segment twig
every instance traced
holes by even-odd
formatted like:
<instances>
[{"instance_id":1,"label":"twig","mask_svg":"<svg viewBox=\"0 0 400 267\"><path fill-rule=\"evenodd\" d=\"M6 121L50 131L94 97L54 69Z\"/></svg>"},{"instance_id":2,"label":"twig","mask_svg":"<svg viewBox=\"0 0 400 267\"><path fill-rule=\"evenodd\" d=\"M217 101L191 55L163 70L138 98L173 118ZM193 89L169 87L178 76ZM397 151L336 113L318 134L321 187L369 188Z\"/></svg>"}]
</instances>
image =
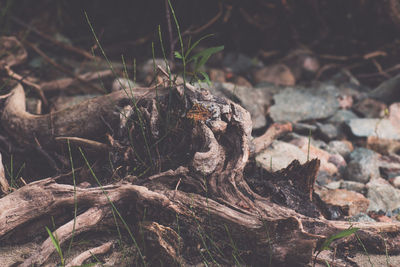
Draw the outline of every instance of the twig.
<instances>
[{"instance_id":1,"label":"twig","mask_svg":"<svg viewBox=\"0 0 400 267\"><path fill-rule=\"evenodd\" d=\"M338 68L342 65L338 64L333 64L333 63L331 64L327 64L320 68L316 74L315 76L315 80L317 80L321 77L324 72L330 69L334 68Z\"/></svg>"},{"instance_id":2,"label":"twig","mask_svg":"<svg viewBox=\"0 0 400 267\"><path fill-rule=\"evenodd\" d=\"M195 30L187 32L188 35L192 35L197 34L203 31L209 27L213 24L221 17L223 13L222 4L223 3L219 2L219 10L217 14L206 23Z\"/></svg>"},{"instance_id":3,"label":"twig","mask_svg":"<svg viewBox=\"0 0 400 267\"><path fill-rule=\"evenodd\" d=\"M278 124L280 123L273 123L275 124L271 125L265 133L259 137L255 138L252 142L253 146L253 149L252 154L257 154L268 147L275 139L284 134L292 131L292 124L290 123Z\"/></svg>"},{"instance_id":4,"label":"twig","mask_svg":"<svg viewBox=\"0 0 400 267\"><path fill-rule=\"evenodd\" d=\"M47 107L48 109L48 102L43 92L42 88L38 85L34 83L29 81L20 75L14 72L10 67L10 66L7 65L3 67L6 70L8 75L12 78L33 88L39 96L43 103L46 109Z\"/></svg>"},{"instance_id":5,"label":"twig","mask_svg":"<svg viewBox=\"0 0 400 267\"><path fill-rule=\"evenodd\" d=\"M63 90L75 84L77 80L74 78L63 78L61 79L55 80L41 83L40 85L43 91ZM89 82L93 80L110 76L114 75L113 74L111 70L103 70L105 71L91 72L86 73L79 75L77 75L80 79L84 81Z\"/></svg>"},{"instance_id":6,"label":"twig","mask_svg":"<svg viewBox=\"0 0 400 267\"><path fill-rule=\"evenodd\" d=\"M374 58L380 56L387 56L387 53L384 51L378 51L380 50L372 52L371 52L364 55L363 58L365 59L369 59Z\"/></svg>"},{"instance_id":7,"label":"twig","mask_svg":"<svg viewBox=\"0 0 400 267\"><path fill-rule=\"evenodd\" d=\"M38 30L34 27L31 25L29 25L24 22L18 18L11 15L11 19L16 23L24 27L33 32L44 39L66 50L73 52L82 56L88 59L92 60L98 58L93 55L83 50L65 43L61 42Z\"/></svg>"},{"instance_id":8,"label":"twig","mask_svg":"<svg viewBox=\"0 0 400 267\"><path fill-rule=\"evenodd\" d=\"M331 60L344 61L346 61L350 59L350 58L351 57L343 56L334 55L326 54L322 54L318 55L319 58ZM356 56L352 57L351 58L356 58L354 57Z\"/></svg>"},{"instance_id":9,"label":"twig","mask_svg":"<svg viewBox=\"0 0 400 267\"><path fill-rule=\"evenodd\" d=\"M11 92L8 93L4 95L0 95L0 99L4 99L9 97L11 94Z\"/></svg>"},{"instance_id":10,"label":"twig","mask_svg":"<svg viewBox=\"0 0 400 267\"><path fill-rule=\"evenodd\" d=\"M181 35L182 37L188 35L194 35L199 33L203 31L215 23L222 15L223 14L222 3L219 3L219 10L217 14L206 23L198 28L194 30L185 30ZM175 45L178 41L180 39L176 38L173 42L173 45Z\"/></svg>"},{"instance_id":11,"label":"twig","mask_svg":"<svg viewBox=\"0 0 400 267\"><path fill-rule=\"evenodd\" d=\"M385 72L383 70L381 65L373 58L372 61L373 63L376 67L379 73L383 76L387 78L391 78L391 76Z\"/></svg>"},{"instance_id":12,"label":"twig","mask_svg":"<svg viewBox=\"0 0 400 267\"><path fill-rule=\"evenodd\" d=\"M55 137L56 142L57 141L61 141L65 142L68 140L72 143L77 145L81 145L85 147L93 149L97 151L103 151L107 152L111 150L110 146L107 145L103 143L88 139L86 139L78 137Z\"/></svg>"},{"instance_id":13,"label":"twig","mask_svg":"<svg viewBox=\"0 0 400 267\"><path fill-rule=\"evenodd\" d=\"M87 86L88 86L97 91L101 92L105 91L100 88L82 79L71 71L64 67L60 65L53 60L49 57L41 50L36 46L29 42L25 41L24 40L24 44L28 45L30 47L37 53L41 56L49 63L62 72L66 73L67 74L76 79Z\"/></svg>"},{"instance_id":14,"label":"twig","mask_svg":"<svg viewBox=\"0 0 400 267\"><path fill-rule=\"evenodd\" d=\"M173 35L172 28L170 12L168 1L169 0L165 0L166 16L168 30L170 45L170 61L173 62L174 62L174 58L173 55L174 51L175 43L173 39Z\"/></svg>"}]
</instances>

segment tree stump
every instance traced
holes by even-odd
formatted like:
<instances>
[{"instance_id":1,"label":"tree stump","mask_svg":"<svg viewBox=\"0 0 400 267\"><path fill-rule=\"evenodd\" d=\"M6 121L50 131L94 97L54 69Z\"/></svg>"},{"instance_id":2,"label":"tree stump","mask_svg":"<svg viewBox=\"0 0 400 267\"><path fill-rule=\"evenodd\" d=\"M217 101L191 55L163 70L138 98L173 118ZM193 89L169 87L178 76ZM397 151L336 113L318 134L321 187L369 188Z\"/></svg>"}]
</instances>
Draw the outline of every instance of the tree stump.
<instances>
[{"instance_id":1,"label":"tree stump","mask_svg":"<svg viewBox=\"0 0 400 267\"><path fill-rule=\"evenodd\" d=\"M108 151L106 158L113 165L112 174L98 184L73 186L71 174L43 179L28 184L0 199L0 242L2 246L35 239L41 242L40 249L21 262L20 266L45 265L56 249L50 237L46 236L45 226L51 227L53 218L56 229L53 233L64 250L72 238L88 232L105 233L111 230L126 234L131 245L135 250L135 262L129 264L156 266L193 265L204 262L214 265L232 266L242 264L250 266L306 266L312 263L314 250L328 237L349 227L349 222L329 220L329 208L312 192L320 161L315 159L301 165L295 161L285 169L275 173L257 172L258 168L251 165L253 155L279 134L290 129L290 124L273 125L264 136L253 140L251 136L252 125L249 113L240 106L226 99L213 96L208 91L187 85L158 88L135 88L127 91L123 90L89 100L70 108L46 115L33 115L26 112L24 89L19 85L13 89L2 110L1 125L13 140L27 145L40 144L42 149L48 151L65 147L66 139L73 145ZM369 252L395 254L400 252L399 223L351 223L360 229L357 235ZM337 241L336 267L354 263L347 255L351 252L364 250L354 235ZM115 248L99 234L97 238L99 245L92 248L93 253L104 253ZM66 265L80 264L92 255L88 252L66 258ZM83 165L89 177L92 169ZM74 217L74 205L79 209Z\"/></svg>"}]
</instances>

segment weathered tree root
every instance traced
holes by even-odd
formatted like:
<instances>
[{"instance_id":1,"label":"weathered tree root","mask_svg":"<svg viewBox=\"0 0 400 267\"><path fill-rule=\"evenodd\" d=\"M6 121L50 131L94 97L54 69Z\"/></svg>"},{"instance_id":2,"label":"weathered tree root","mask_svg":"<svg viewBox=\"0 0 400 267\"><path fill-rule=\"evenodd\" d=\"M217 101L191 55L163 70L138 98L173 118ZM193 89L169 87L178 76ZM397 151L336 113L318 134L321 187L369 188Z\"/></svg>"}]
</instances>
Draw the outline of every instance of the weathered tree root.
<instances>
[{"instance_id":1,"label":"weathered tree root","mask_svg":"<svg viewBox=\"0 0 400 267\"><path fill-rule=\"evenodd\" d=\"M106 243L100 246L93 248L82 253L73 259L66 267L81 266L85 260L86 260L92 257L92 255L97 255L107 253L111 248L113 244L113 243L111 240L110 242L106 242Z\"/></svg>"},{"instance_id":2,"label":"weathered tree root","mask_svg":"<svg viewBox=\"0 0 400 267\"><path fill-rule=\"evenodd\" d=\"M115 227L111 203L115 206L135 236L140 236L140 228L144 231L143 245L150 248L141 258L150 265L157 265L155 258L169 264L195 264L205 259L224 265L235 265L235 259L242 263L253 266L264 266L270 262L274 266L304 266L310 263L315 248L327 237L349 227L349 223L344 221L330 221L325 219L312 189L319 164L319 160L312 160L303 165L294 162L286 169L276 173L272 180L258 183L253 191L244 178L244 169L249 159L251 144L251 122L249 113L229 100L216 98L206 91L188 87L183 95L182 88L177 88L175 101L185 99L180 107L187 107L186 114L177 115L178 121L190 118L194 122L183 124L181 131L190 130L192 136L187 145L187 154L191 156L185 166L178 166L145 177L125 176L125 181L101 187L85 188L76 187L77 206L84 212L77 217L76 233ZM43 219L50 215L55 218L58 228L55 232L62 244L72 237L73 214L68 215L64 211L74 209L74 186L56 183L54 179L48 178L27 185L0 200L0 238L3 243L22 239L28 229L42 232L48 220ZM29 142L39 137L45 143L44 137L51 139L61 136L75 136L87 138L99 129L104 130L99 115L113 114L113 106L99 107L111 99L115 102L125 98L120 91L76 107L78 110L85 107L93 113L86 115L94 121L89 130L68 127L69 122L76 126L86 120L81 116L79 122L70 117L74 109L52 115L57 118L59 128L48 128L51 115L34 116L25 112L17 105L23 105L21 88L16 88L3 113L2 123L17 140L24 139ZM400 254L400 223L362 223L352 223L352 227L359 227L358 236L371 252L393 254ZM151 90L143 99L143 104L133 108L140 111L154 140L162 133L160 112L156 112ZM23 266L45 263L54 249L48 238L42 245L42 250L33 255L24 262ZM355 237L351 236L337 242L337 247L345 252L348 245L355 251L362 250ZM122 151L127 164L136 156L123 150L124 136L115 135L114 146ZM125 121L120 127L134 136L138 129ZM281 131L291 130L289 126L271 130L269 136L276 136ZM135 139L133 145L136 151L144 144ZM168 90L159 89L158 94L167 94ZM205 111L203 115L197 114L199 110ZM342 260L346 262L346 258L342 252ZM311 212L305 207L312 206ZM135 113L129 119L134 120ZM290 201L292 195L296 201Z\"/></svg>"},{"instance_id":3,"label":"weathered tree root","mask_svg":"<svg viewBox=\"0 0 400 267\"><path fill-rule=\"evenodd\" d=\"M5 130L19 141L23 143L34 143L37 141L43 146L54 144L54 137L76 137L87 138L101 136L107 129L104 121L111 122L118 118L118 107L124 106L131 102L132 97L138 100L143 99L154 99L156 90L148 88L136 88L132 93L121 90L107 95L88 100L69 108L45 115L34 115L26 112L25 95L22 85L18 84L12 91L12 95L8 98L1 116L1 123ZM159 94L167 93L164 91L160 91Z\"/></svg>"}]
</instances>

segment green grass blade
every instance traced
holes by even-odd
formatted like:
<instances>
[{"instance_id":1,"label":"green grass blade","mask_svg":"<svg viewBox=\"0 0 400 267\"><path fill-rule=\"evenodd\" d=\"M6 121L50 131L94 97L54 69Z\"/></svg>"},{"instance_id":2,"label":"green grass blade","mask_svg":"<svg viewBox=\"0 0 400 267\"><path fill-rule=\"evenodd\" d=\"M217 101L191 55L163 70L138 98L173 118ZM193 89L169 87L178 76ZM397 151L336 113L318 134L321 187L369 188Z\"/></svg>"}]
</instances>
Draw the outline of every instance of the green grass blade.
<instances>
[{"instance_id":1,"label":"green grass blade","mask_svg":"<svg viewBox=\"0 0 400 267\"><path fill-rule=\"evenodd\" d=\"M59 243L57 239L53 234L50 229L47 226L45 227L52 242L56 250L60 257L61 263L64 267L64 260L61 248Z\"/></svg>"}]
</instances>

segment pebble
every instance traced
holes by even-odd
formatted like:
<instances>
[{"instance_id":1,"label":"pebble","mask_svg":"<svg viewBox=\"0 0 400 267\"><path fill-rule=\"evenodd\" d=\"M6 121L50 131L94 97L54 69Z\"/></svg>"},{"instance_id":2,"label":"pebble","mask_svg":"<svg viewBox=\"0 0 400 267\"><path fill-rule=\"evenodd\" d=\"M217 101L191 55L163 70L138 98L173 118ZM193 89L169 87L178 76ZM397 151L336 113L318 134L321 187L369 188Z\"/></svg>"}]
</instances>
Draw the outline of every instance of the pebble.
<instances>
[{"instance_id":1,"label":"pebble","mask_svg":"<svg viewBox=\"0 0 400 267\"><path fill-rule=\"evenodd\" d=\"M297 88L288 87L275 95L274 98L275 104L270 109L270 117L275 121L285 121L296 122L317 119L327 118L335 114L335 113L339 108L339 103L337 99L338 90L333 86L322 86L318 88L314 87L308 88L297 87Z\"/></svg>"},{"instance_id":2,"label":"pebble","mask_svg":"<svg viewBox=\"0 0 400 267\"><path fill-rule=\"evenodd\" d=\"M331 153L335 153L339 154L345 158L346 159L353 150L354 149L352 143L348 141L344 140L345 141L333 140L328 143L327 151Z\"/></svg>"},{"instance_id":3,"label":"pebble","mask_svg":"<svg viewBox=\"0 0 400 267\"><path fill-rule=\"evenodd\" d=\"M344 174L345 179L363 183L367 183L371 178L379 177L380 173L379 172L379 161L378 154L368 149L360 147L355 149L354 151L350 153L349 157L349 161L345 169Z\"/></svg>"},{"instance_id":4,"label":"pebble","mask_svg":"<svg viewBox=\"0 0 400 267\"><path fill-rule=\"evenodd\" d=\"M259 154L256 158L256 162L264 168L270 171L276 171L285 168L295 159L302 163L306 162L307 158L306 154L302 150L296 146L292 144L280 141L274 140L270 147L265 150Z\"/></svg>"},{"instance_id":5,"label":"pebble","mask_svg":"<svg viewBox=\"0 0 400 267\"><path fill-rule=\"evenodd\" d=\"M370 211L379 211L390 212L395 209L400 207L400 190L395 188L388 182L382 178L377 178L372 180L366 185L368 190L367 194L367 198L371 201L368 209Z\"/></svg>"},{"instance_id":6,"label":"pebble","mask_svg":"<svg viewBox=\"0 0 400 267\"><path fill-rule=\"evenodd\" d=\"M374 99L368 98L362 100L355 105L353 106L353 110L360 114L364 117L371 118L380 118L384 116L385 114L385 109L388 109L387 108L386 104L380 101Z\"/></svg>"},{"instance_id":7,"label":"pebble","mask_svg":"<svg viewBox=\"0 0 400 267\"><path fill-rule=\"evenodd\" d=\"M353 135L357 137L367 137L374 136L379 138L386 139L400 140L400 133L398 129L393 125L389 119L360 118L362 119L352 119L345 122L350 129Z\"/></svg>"},{"instance_id":8,"label":"pebble","mask_svg":"<svg viewBox=\"0 0 400 267\"><path fill-rule=\"evenodd\" d=\"M362 212L366 212L369 206L369 200L361 194L356 192L343 189L336 189L332 190L322 190L319 195L323 201L329 204L340 206L344 210L348 210L348 215L353 216L358 214Z\"/></svg>"}]
</instances>

